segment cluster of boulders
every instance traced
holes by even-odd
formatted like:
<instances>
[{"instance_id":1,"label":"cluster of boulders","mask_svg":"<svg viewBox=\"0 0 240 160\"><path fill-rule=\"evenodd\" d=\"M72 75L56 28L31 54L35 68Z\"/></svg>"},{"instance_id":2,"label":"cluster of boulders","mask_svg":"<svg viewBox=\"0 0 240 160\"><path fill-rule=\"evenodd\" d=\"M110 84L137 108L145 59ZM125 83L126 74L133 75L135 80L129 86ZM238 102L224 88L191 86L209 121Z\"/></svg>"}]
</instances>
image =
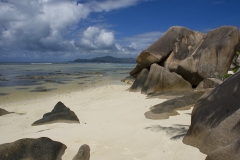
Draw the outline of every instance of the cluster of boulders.
<instances>
[{"instance_id":1,"label":"cluster of boulders","mask_svg":"<svg viewBox=\"0 0 240 160\"><path fill-rule=\"evenodd\" d=\"M219 76L222 76L227 73L234 57L240 37L238 28L231 26L224 26L211 31L206 34L195 31L182 27L174 26L169 29L161 38L140 53L136 59L137 65L130 73L130 75L141 81L139 85L135 84L132 87L131 91L138 91L143 89L142 93L160 92L164 90L185 90L193 87L197 87L202 80L209 78L215 78ZM173 83L176 87L172 87Z\"/></svg>"},{"instance_id":2,"label":"cluster of boulders","mask_svg":"<svg viewBox=\"0 0 240 160\"><path fill-rule=\"evenodd\" d=\"M194 94L176 98L153 107L145 115L147 118L156 119L168 118L170 115L175 114L175 110L185 106L188 104L195 105L191 116L191 125L186 135L183 140L184 143L198 148L202 152L208 155L206 160L233 160L240 159L240 105L240 73L237 72L229 78L223 82L224 77L228 72L231 64L236 63L236 51L240 51L240 33L237 27L229 26L223 26L211 31L206 34L195 31L182 27L175 26L170 28L161 38L140 53L136 60L137 66L129 74L136 79L128 91L139 92L150 95L168 91L175 92L181 92L190 91ZM205 92L196 92L196 90L200 90ZM210 90L207 88L215 88Z\"/></svg>"}]
</instances>

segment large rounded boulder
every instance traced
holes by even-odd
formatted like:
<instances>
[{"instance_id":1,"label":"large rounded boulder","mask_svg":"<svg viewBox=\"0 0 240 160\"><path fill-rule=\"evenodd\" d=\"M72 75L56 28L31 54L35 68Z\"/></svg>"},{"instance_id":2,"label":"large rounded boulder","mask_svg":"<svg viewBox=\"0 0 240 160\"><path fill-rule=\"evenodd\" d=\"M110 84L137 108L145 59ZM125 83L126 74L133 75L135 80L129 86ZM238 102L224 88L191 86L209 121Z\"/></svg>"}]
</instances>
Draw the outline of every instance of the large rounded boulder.
<instances>
[{"instance_id":1,"label":"large rounded boulder","mask_svg":"<svg viewBox=\"0 0 240 160\"><path fill-rule=\"evenodd\" d=\"M238 158L236 159L240 159L239 151L240 145L240 107L240 73L236 73L213 90L203 95L197 102L192 112L191 125L186 135L183 140L184 143L198 148L202 152L209 155L208 160L218 160L223 159L221 158L215 158L221 155L226 159L232 160ZM224 155L221 154L225 153Z\"/></svg>"},{"instance_id":2,"label":"large rounded boulder","mask_svg":"<svg viewBox=\"0 0 240 160\"><path fill-rule=\"evenodd\" d=\"M223 75L227 73L232 61L235 54L236 48L239 42L239 31L237 27L228 26L224 26L208 32L200 46L194 51L192 55L188 57L181 62L178 67L177 72L179 74L193 85L197 86L203 79L212 77L216 74Z\"/></svg>"},{"instance_id":3,"label":"large rounded boulder","mask_svg":"<svg viewBox=\"0 0 240 160\"><path fill-rule=\"evenodd\" d=\"M29 138L21 139L11 143L0 144L0 159L3 160L62 160L61 156L64 154L66 147L67 149L66 145L56 141L54 141L46 137L43 137L35 139Z\"/></svg>"},{"instance_id":4,"label":"large rounded boulder","mask_svg":"<svg viewBox=\"0 0 240 160\"><path fill-rule=\"evenodd\" d=\"M143 68L147 68L151 66L154 63L158 63L165 60L172 52L176 58L179 59L183 59L185 58L194 51L198 44L202 39L204 35L203 33L192 31L190 29L183 27L178 26L174 26L170 28L169 28L163 36L154 43L140 53L136 60L139 65ZM171 67L171 64L167 64L170 65Z\"/></svg>"}]
</instances>

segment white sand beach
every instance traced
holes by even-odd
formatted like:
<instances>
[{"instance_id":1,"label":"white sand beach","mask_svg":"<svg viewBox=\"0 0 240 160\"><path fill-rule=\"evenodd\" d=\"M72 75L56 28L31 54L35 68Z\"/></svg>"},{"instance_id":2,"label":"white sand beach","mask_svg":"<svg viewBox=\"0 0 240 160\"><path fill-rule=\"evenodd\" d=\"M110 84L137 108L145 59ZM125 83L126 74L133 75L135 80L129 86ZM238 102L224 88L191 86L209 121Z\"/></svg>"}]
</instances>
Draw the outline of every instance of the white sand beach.
<instances>
[{"instance_id":1,"label":"white sand beach","mask_svg":"<svg viewBox=\"0 0 240 160\"><path fill-rule=\"evenodd\" d=\"M171 132L174 128L186 130L190 124L191 115L190 117L191 110L183 111L179 111L180 115L171 117L164 120L154 120L146 119L144 114L152 106L165 101L165 99L147 99L145 95L138 93L134 93L126 91L130 85L110 85L106 86L102 86L89 89L53 95L53 96L20 101L12 103L7 103L0 105L0 107L8 111L17 112L18 114L11 114L0 116L0 132L1 130L0 144L12 142L22 138L31 138L48 137L56 141L64 143L67 147L66 151L62 158L64 160L71 160L77 152L80 146L87 143L91 149L91 160L194 160L204 160L206 156L197 149L183 144L181 139L171 139L171 137L178 135L178 132ZM74 112L80 120L80 124L57 123L37 126L31 126L32 123L42 117L45 112L50 112L58 101L62 102Z\"/></svg>"}]
</instances>

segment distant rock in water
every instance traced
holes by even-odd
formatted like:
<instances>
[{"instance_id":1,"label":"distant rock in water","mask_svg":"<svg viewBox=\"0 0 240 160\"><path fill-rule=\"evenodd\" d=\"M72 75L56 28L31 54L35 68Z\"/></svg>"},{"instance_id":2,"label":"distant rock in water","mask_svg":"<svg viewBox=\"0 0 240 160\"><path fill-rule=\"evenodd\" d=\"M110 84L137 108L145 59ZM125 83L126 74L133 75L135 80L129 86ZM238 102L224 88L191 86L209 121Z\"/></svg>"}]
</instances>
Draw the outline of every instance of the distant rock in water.
<instances>
[{"instance_id":1,"label":"distant rock in water","mask_svg":"<svg viewBox=\"0 0 240 160\"><path fill-rule=\"evenodd\" d=\"M240 159L240 104L240 73L238 72L219 85L212 91L205 94L198 100L192 112L191 125L186 135L183 140L183 143L196 147L202 152L208 155L207 160L235 160Z\"/></svg>"},{"instance_id":2,"label":"distant rock in water","mask_svg":"<svg viewBox=\"0 0 240 160\"><path fill-rule=\"evenodd\" d=\"M90 158L90 147L86 144L82 145L79 149L78 152L74 157L72 160L89 160Z\"/></svg>"},{"instance_id":3,"label":"distant rock in water","mask_svg":"<svg viewBox=\"0 0 240 160\"><path fill-rule=\"evenodd\" d=\"M62 160L61 156L64 154L66 147L67 149L66 145L56 141L52 141L52 140L46 137L42 137L37 139L33 139L27 138L18 140L14 142L10 143L1 144L0 147L0 159L3 160Z\"/></svg>"},{"instance_id":4,"label":"distant rock in water","mask_svg":"<svg viewBox=\"0 0 240 160\"><path fill-rule=\"evenodd\" d=\"M104 57L96 57L92 59L78 59L74 60L74 62L78 62L93 63L136 63L136 59L134 58L118 58L110 56L106 56Z\"/></svg>"},{"instance_id":5,"label":"distant rock in water","mask_svg":"<svg viewBox=\"0 0 240 160\"><path fill-rule=\"evenodd\" d=\"M15 113L13 112L8 112L7 110L0 108L0 116L7 115L5 114Z\"/></svg>"},{"instance_id":6,"label":"distant rock in water","mask_svg":"<svg viewBox=\"0 0 240 160\"><path fill-rule=\"evenodd\" d=\"M44 114L42 119L36 121L32 124L33 126L37 125L41 125L45 124L61 122L70 123L80 123L79 119L78 118L75 114L75 113L65 106L62 102L58 102L55 106L54 108L51 112Z\"/></svg>"}]
</instances>

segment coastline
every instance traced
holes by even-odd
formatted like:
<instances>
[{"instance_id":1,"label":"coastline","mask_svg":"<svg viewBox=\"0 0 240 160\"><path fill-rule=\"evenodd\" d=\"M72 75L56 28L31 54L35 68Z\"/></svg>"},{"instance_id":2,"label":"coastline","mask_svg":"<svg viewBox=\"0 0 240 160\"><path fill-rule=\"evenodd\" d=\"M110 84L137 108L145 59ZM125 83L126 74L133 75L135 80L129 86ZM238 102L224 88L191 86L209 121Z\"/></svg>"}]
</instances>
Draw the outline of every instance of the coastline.
<instances>
[{"instance_id":1,"label":"coastline","mask_svg":"<svg viewBox=\"0 0 240 160\"><path fill-rule=\"evenodd\" d=\"M2 69L0 73L0 105L22 101L26 99L30 100L41 97L50 97L56 94L62 94L62 93L88 89L94 87L111 84L123 84L120 80L126 77L133 66L128 64L113 64L83 63L71 63L69 64L59 63L48 65L40 65L22 64L14 63L7 65L1 65Z\"/></svg>"},{"instance_id":2,"label":"coastline","mask_svg":"<svg viewBox=\"0 0 240 160\"><path fill-rule=\"evenodd\" d=\"M0 116L0 127L2 134L0 144L12 142L18 139L25 138L31 138L48 137L53 140L61 142L68 146L62 158L64 160L72 159L82 144L88 144L91 149L91 160L100 160L111 159L120 160L124 159L143 160L174 159L181 159L188 160L192 159L201 160L205 159L206 155L200 153L198 149L182 144L182 138L176 139L171 139L171 137L176 136L187 129L190 124L191 110L179 111L180 115L174 116L164 120L154 120L146 119L144 114L152 106L165 101L165 99L148 99L145 95L138 93L134 93L126 91L130 86L121 84L110 84L106 85L102 85L85 89L59 93L48 96L39 97L8 103L1 104L0 108L19 113ZM74 112L80 120L80 124L57 123L38 126L31 126L32 123L43 116L43 114L52 110L57 101L61 101Z\"/></svg>"}]
</instances>

